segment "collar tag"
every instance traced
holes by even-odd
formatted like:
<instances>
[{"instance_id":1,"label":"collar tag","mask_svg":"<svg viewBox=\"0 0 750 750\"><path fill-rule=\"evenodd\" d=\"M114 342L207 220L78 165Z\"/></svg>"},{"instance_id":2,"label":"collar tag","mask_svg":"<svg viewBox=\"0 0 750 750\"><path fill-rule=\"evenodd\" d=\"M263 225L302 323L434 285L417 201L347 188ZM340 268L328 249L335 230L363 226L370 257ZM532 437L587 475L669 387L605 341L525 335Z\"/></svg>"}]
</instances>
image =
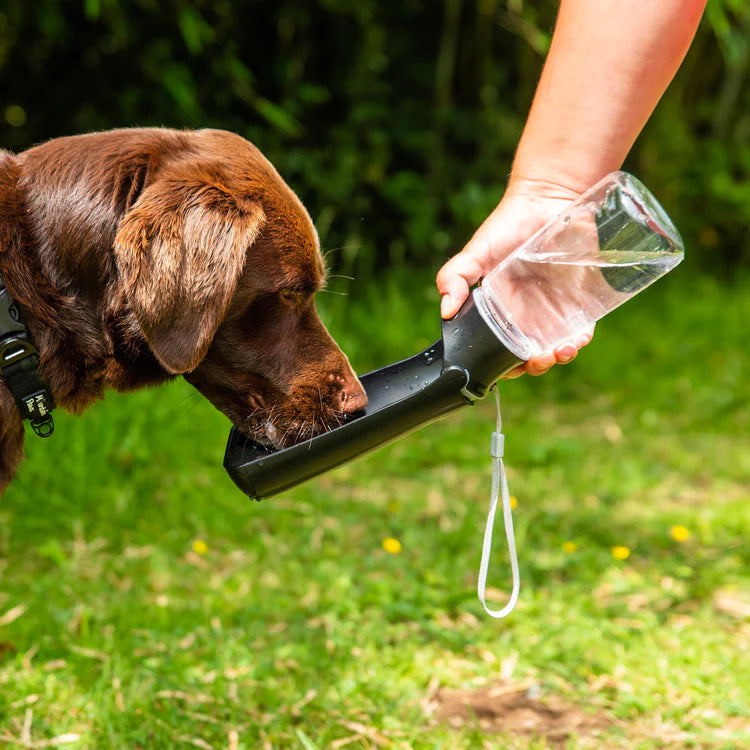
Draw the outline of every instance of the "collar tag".
<instances>
[{"instance_id":1,"label":"collar tag","mask_svg":"<svg viewBox=\"0 0 750 750\"><path fill-rule=\"evenodd\" d=\"M48 393L44 389L37 392L23 397L23 401L25 410L25 417L33 421L42 419L48 416L52 408L50 402Z\"/></svg>"}]
</instances>

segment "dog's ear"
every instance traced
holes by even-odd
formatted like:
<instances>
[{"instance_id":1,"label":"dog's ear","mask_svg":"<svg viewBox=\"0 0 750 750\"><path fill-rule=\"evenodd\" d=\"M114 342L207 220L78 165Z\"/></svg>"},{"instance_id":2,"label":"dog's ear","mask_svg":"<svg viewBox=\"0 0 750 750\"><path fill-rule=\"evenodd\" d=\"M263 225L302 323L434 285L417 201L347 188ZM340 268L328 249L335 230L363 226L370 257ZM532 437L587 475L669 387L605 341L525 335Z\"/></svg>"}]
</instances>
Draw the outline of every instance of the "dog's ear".
<instances>
[{"instance_id":1,"label":"dog's ear","mask_svg":"<svg viewBox=\"0 0 750 750\"><path fill-rule=\"evenodd\" d=\"M144 190L119 224L114 247L116 262L126 297L151 349L164 368L175 374L189 372L203 359L224 316L245 263L246 251L258 236L265 221L263 210L257 202L234 194L217 180L197 179L193 180L158 180Z\"/></svg>"}]
</instances>

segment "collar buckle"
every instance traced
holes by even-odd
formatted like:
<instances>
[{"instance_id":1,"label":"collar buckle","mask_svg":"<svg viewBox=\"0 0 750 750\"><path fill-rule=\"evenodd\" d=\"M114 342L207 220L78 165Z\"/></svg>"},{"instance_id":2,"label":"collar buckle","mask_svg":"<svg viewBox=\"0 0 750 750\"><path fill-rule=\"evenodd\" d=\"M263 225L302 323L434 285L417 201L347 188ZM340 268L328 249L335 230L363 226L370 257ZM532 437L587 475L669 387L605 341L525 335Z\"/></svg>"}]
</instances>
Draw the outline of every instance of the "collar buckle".
<instances>
[{"instance_id":1,"label":"collar buckle","mask_svg":"<svg viewBox=\"0 0 750 750\"><path fill-rule=\"evenodd\" d=\"M15 335L11 334L0 341L0 375L8 367L23 360L28 357L36 357L37 361L39 354L37 349L32 342L27 339L23 334L19 335Z\"/></svg>"}]
</instances>

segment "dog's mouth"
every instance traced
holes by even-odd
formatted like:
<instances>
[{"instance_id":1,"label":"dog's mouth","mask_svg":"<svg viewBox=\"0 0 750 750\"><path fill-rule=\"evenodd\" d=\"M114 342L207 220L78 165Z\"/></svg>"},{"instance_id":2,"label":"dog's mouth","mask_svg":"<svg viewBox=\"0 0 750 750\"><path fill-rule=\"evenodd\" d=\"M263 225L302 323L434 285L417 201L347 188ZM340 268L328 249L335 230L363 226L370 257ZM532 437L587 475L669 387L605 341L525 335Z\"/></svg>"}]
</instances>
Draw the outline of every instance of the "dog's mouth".
<instances>
[{"instance_id":1,"label":"dog's mouth","mask_svg":"<svg viewBox=\"0 0 750 750\"><path fill-rule=\"evenodd\" d=\"M257 444L270 451L280 450L315 437L339 426L354 417L343 412L329 410L324 414L320 414L310 417L297 416L290 419L279 418L256 421L240 429Z\"/></svg>"},{"instance_id":2,"label":"dog's mouth","mask_svg":"<svg viewBox=\"0 0 750 750\"><path fill-rule=\"evenodd\" d=\"M346 422L356 418L365 412L338 407L340 402L347 403L336 390L327 391L315 385L315 388L301 387L286 392L276 389L255 387L250 393L245 393L241 399L233 397L232 402L218 405L230 418L238 430L260 447L270 452L281 450L316 437L340 426Z\"/></svg>"}]
</instances>

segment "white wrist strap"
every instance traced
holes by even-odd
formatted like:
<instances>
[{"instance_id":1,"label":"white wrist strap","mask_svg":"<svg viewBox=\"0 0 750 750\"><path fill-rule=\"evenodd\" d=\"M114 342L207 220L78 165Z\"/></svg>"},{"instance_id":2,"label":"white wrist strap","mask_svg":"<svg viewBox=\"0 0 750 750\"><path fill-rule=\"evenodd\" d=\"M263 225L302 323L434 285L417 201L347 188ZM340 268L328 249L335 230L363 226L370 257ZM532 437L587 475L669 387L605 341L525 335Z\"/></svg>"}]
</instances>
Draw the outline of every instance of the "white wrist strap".
<instances>
[{"instance_id":1,"label":"white wrist strap","mask_svg":"<svg viewBox=\"0 0 750 750\"><path fill-rule=\"evenodd\" d=\"M492 457L492 477L491 500L485 530L477 587L478 598L487 613L494 618L503 618L513 610L517 602L520 588L520 581L508 485L503 462L504 446L504 436L502 432L502 424L498 391L496 386L494 390L497 408L497 421L496 430L492 435L490 453ZM488 607L485 601L486 582L491 552L494 522L498 501L499 489L502 496L503 515L512 575L512 592L509 602L500 610L493 610Z\"/></svg>"}]
</instances>

